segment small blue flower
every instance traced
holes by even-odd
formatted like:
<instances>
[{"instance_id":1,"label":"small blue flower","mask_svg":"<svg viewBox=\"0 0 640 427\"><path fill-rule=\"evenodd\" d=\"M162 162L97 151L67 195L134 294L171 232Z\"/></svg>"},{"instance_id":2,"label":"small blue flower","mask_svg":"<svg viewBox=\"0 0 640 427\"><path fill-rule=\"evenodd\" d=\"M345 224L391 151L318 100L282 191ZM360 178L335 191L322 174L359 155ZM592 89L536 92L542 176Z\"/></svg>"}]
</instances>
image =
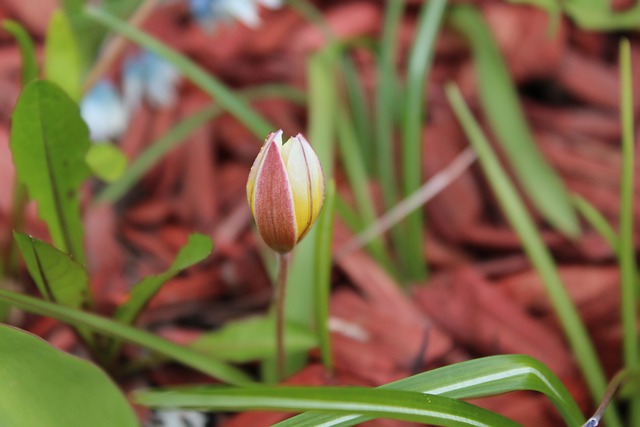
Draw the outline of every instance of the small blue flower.
<instances>
[{"instance_id":1,"label":"small blue flower","mask_svg":"<svg viewBox=\"0 0 640 427\"><path fill-rule=\"evenodd\" d=\"M257 28L261 23L258 11L258 3L268 8L275 9L282 6L282 0L189 0L189 4L191 13L201 26L207 30L212 30L216 23L221 22L230 22L236 20L241 22L251 28Z\"/></svg>"},{"instance_id":2,"label":"small blue flower","mask_svg":"<svg viewBox=\"0 0 640 427\"><path fill-rule=\"evenodd\" d=\"M80 104L81 115L88 127L90 132L90 139L95 142L102 142L115 139L122 135L128 125L129 115L121 98L114 85L109 80L101 80L85 95Z\"/></svg>"},{"instance_id":3,"label":"small blue flower","mask_svg":"<svg viewBox=\"0 0 640 427\"><path fill-rule=\"evenodd\" d=\"M134 110L145 100L155 107L166 107L176 102L177 92L176 86L180 78L180 74L173 64L158 56L150 52L145 51L141 54L127 60L124 65L123 74L123 84L124 100L125 106L130 113Z\"/></svg>"}]
</instances>

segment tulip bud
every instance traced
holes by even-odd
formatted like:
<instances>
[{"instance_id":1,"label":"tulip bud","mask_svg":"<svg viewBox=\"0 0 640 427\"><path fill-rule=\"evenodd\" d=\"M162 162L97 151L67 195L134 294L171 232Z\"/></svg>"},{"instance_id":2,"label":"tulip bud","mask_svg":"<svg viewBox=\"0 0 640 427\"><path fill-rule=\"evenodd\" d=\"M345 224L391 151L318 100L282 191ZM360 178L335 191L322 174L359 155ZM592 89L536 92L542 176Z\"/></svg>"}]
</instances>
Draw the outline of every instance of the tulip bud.
<instances>
[{"instance_id":1,"label":"tulip bud","mask_svg":"<svg viewBox=\"0 0 640 427\"><path fill-rule=\"evenodd\" d=\"M264 241L277 252L284 253L291 251L310 229L318 217L324 198L324 177L319 160L308 141L300 134L290 138L283 146L282 139L282 131L280 130L268 136L250 171L247 186L247 197L260 234Z\"/></svg>"}]
</instances>

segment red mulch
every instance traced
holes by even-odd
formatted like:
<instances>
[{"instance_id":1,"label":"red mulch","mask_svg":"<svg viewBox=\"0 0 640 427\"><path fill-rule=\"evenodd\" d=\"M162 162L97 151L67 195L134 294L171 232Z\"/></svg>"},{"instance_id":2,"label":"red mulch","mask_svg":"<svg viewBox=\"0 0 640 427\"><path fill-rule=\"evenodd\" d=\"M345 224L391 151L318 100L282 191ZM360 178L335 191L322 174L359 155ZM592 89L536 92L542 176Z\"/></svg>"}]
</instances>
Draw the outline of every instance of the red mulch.
<instances>
[{"instance_id":1,"label":"red mulch","mask_svg":"<svg viewBox=\"0 0 640 427\"><path fill-rule=\"evenodd\" d=\"M334 260L335 280L330 306L336 375L330 378L320 365L317 352L312 352L310 364L289 381L298 384L351 384L375 386L411 375L417 365L423 370L482 356L507 353L528 353L545 363L562 379L586 413L593 410L585 386L540 281L523 254L517 237L504 221L478 167L474 166L426 207L429 230L424 242L433 272L430 282L417 284L406 293L366 253L358 252ZM176 321L187 318L212 327L231 319L267 310L271 288L260 259L244 192L248 170L262 142L227 114L204 126L151 170L129 195L115 206L91 206L91 188L87 187L85 215L87 249L98 310L109 314L138 279L166 268L191 231L208 233L217 247L213 256L165 285L139 322L175 342L187 342L204 332ZM618 219L620 162L618 104L617 37L582 30L564 19L555 38L547 36L548 17L536 8L485 0L480 4L515 80L523 92L522 103L541 150L571 189L593 203L615 225ZM150 32L191 57L231 87L241 88L267 82L288 83L305 88L305 59L326 43L321 33L292 10L262 11L264 25L254 32L241 25L222 27L210 36L184 19L184 7L172 5L158 9L144 26ZM570 242L545 227L538 217L544 238L560 264L560 272L611 376L620 366L619 274L613 253L596 233L587 226L578 242ZM470 55L463 41L446 27L438 40L436 61L428 86L429 119L424 126L424 172L427 178L446 166L467 143L444 97L443 83L455 79L470 104L477 107L477 84ZM19 92L19 53L8 34L0 34L0 231L7 228L14 174L7 145L11 111ZM146 106L139 110L119 145L131 159L180 119L206 104L209 99L189 82L181 83L179 104L162 111ZM338 37L378 36L381 27L384 1L316 1ZM516 393L476 402L529 426L555 426L562 421L543 395ZM48 14L55 0L36 1L6 0L0 3L0 18L10 17L25 23L41 47ZM269 99L254 106L289 135L305 130L305 109L290 102ZM77 352L77 343L68 328L50 319L26 315L14 317L15 324L42 336L60 348ZM174 365L151 371L122 387L208 381L206 377ZM222 427L267 426L285 417L277 414L249 413L227 418ZM417 2L412 2L403 23L399 51L403 65L414 34ZM368 90L376 79L371 56L360 51L356 58ZM32 205L27 208L27 230L36 236L47 237ZM352 236L338 220L334 245L336 252ZM413 424L382 420L365 424L388 427ZM640 44L633 43L633 63L640 70ZM562 99L535 90L544 84L561 94ZM640 226L640 199L635 199L636 224ZM339 192L349 192L345 184L339 181ZM636 95L640 94L640 79L635 79ZM636 177L636 191L640 191L640 176Z\"/></svg>"}]
</instances>

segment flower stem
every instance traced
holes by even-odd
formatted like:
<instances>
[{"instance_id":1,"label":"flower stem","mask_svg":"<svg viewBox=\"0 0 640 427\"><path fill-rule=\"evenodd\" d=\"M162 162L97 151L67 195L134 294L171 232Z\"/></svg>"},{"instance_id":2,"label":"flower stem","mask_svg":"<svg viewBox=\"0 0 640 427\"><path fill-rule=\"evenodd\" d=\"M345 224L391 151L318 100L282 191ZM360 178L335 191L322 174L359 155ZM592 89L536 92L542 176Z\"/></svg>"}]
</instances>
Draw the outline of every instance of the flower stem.
<instances>
[{"instance_id":1,"label":"flower stem","mask_svg":"<svg viewBox=\"0 0 640 427\"><path fill-rule=\"evenodd\" d=\"M278 257L279 267L275 291L274 299L276 314L276 371L278 381L282 381L285 376L285 362L286 360L284 344L285 303L286 286L287 280L290 257L290 253L279 254Z\"/></svg>"}]
</instances>

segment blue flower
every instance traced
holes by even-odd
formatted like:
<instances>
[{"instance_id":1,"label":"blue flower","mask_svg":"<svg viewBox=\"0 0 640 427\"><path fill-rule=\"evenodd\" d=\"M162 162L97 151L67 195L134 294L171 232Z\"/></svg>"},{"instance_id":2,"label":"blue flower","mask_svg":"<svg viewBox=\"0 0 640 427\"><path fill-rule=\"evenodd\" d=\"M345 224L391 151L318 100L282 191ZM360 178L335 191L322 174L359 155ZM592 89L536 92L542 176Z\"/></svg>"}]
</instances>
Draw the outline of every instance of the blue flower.
<instances>
[{"instance_id":1,"label":"blue flower","mask_svg":"<svg viewBox=\"0 0 640 427\"><path fill-rule=\"evenodd\" d=\"M145 51L140 55L130 58L125 62L123 72L123 87L125 108L130 112L139 107L143 100L148 102L155 107L167 107L174 103L177 97L176 85L180 79L180 74L173 64L150 52Z\"/></svg>"},{"instance_id":2,"label":"blue flower","mask_svg":"<svg viewBox=\"0 0 640 427\"><path fill-rule=\"evenodd\" d=\"M80 104L81 115L88 127L90 132L90 139L95 142L102 142L115 139L122 135L128 124L129 114L121 98L114 85L109 80L101 80L85 95Z\"/></svg>"},{"instance_id":3,"label":"blue flower","mask_svg":"<svg viewBox=\"0 0 640 427\"><path fill-rule=\"evenodd\" d=\"M210 31L219 22L230 22L236 20L241 22L251 28L257 28L260 24L260 18L258 12L258 3L273 10L282 6L281 0L189 0L189 4L191 13L201 26Z\"/></svg>"}]
</instances>

